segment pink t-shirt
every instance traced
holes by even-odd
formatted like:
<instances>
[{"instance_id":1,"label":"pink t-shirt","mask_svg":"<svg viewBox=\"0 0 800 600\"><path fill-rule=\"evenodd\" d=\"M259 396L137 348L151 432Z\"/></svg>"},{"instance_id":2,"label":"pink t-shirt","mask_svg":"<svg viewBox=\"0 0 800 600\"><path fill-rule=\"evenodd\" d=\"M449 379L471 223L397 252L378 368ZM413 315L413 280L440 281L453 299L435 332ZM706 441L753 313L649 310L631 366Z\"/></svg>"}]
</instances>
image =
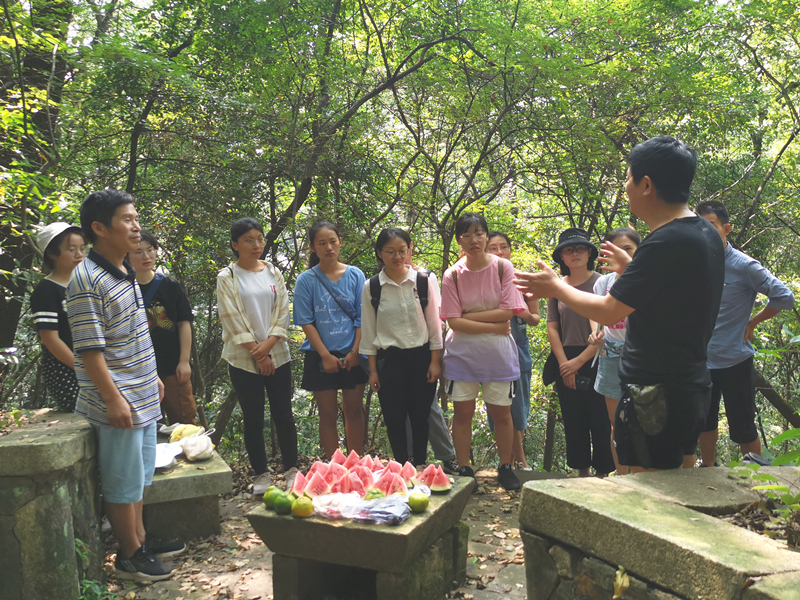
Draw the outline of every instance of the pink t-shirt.
<instances>
[{"instance_id":1,"label":"pink t-shirt","mask_svg":"<svg viewBox=\"0 0 800 600\"><path fill-rule=\"evenodd\" d=\"M440 317L444 320L460 317L467 313L500 308L520 312L527 308L522 295L513 283L514 269L510 261L493 256L489 266L477 271L471 271L467 268L465 259L461 259L452 267L446 271L442 281L442 298ZM491 334L473 334L454 331L450 328L446 338L444 360L444 376L453 381L476 382L501 382L514 381L520 377L517 348L512 335L502 336ZM504 262L502 283L497 269L500 260ZM457 288L453 278L453 271L457 272Z\"/></svg>"}]
</instances>

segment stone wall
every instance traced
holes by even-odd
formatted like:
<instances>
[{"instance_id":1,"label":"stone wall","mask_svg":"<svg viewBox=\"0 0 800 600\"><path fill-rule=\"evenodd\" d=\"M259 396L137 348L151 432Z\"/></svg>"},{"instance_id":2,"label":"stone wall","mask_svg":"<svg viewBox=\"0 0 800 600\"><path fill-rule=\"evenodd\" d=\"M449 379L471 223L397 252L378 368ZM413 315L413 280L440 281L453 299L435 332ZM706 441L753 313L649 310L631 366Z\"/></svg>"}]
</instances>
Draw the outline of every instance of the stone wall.
<instances>
[{"instance_id":1,"label":"stone wall","mask_svg":"<svg viewBox=\"0 0 800 600\"><path fill-rule=\"evenodd\" d=\"M0 439L0 571L3 575L0 597L4 600L56 599L63 600L78 598L80 582L83 578L101 580L104 555L100 533L100 506L97 486L95 438L87 421L74 415L43 410L36 412L31 422Z\"/></svg>"},{"instance_id":2,"label":"stone wall","mask_svg":"<svg viewBox=\"0 0 800 600\"><path fill-rule=\"evenodd\" d=\"M736 526L713 516L732 513L760 498L751 488L754 483L731 480L725 467L648 473L603 479L593 478L529 482L524 485L520 511L520 532L524 545L528 598L538 600L610 600L614 595L614 578L621 566L629 578L629 587L616 596L623 600L800 600L800 553L787 549L786 541L777 541ZM800 479L800 468L776 468L769 471L788 486Z\"/></svg>"}]
</instances>

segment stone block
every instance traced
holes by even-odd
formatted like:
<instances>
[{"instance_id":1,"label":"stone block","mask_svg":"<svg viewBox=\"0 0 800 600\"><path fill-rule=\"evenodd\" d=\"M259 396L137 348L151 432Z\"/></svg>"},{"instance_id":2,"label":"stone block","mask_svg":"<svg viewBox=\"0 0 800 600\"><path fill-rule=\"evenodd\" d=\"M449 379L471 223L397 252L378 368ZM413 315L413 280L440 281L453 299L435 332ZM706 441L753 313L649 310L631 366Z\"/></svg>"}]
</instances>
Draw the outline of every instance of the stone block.
<instances>
[{"instance_id":1,"label":"stone block","mask_svg":"<svg viewBox=\"0 0 800 600\"><path fill-rule=\"evenodd\" d=\"M750 586L745 589L742 594L742 600L800 600L800 572L794 572L768 576L760 579Z\"/></svg>"},{"instance_id":2,"label":"stone block","mask_svg":"<svg viewBox=\"0 0 800 600\"><path fill-rule=\"evenodd\" d=\"M647 583L628 573L629 581L630 585L622 597L625 600L650 600L650 587Z\"/></svg>"},{"instance_id":3,"label":"stone block","mask_svg":"<svg viewBox=\"0 0 800 600\"><path fill-rule=\"evenodd\" d=\"M147 531L163 539L178 539L183 541L217 535L221 532L220 525L219 498L215 495L203 497L147 504L143 508L143 519Z\"/></svg>"},{"instance_id":4,"label":"stone block","mask_svg":"<svg viewBox=\"0 0 800 600\"><path fill-rule=\"evenodd\" d=\"M559 576L566 578L573 578L577 575L580 564L585 555L576 549L563 546L558 544L554 544L549 551L556 565Z\"/></svg>"},{"instance_id":5,"label":"stone block","mask_svg":"<svg viewBox=\"0 0 800 600\"><path fill-rule=\"evenodd\" d=\"M551 597L550 600L575 600L578 598L576 584L574 580L560 580L560 583Z\"/></svg>"},{"instance_id":6,"label":"stone block","mask_svg":"<svg viewBox=\"0 0 800 600\"><path fill-rule=\"evenodd\" d=\"M593 558L584 558L580 565L577 581L577 586L580 593L585 596L599 600L610 600L614 590L614 583L616 575L616 569L605 563Z\"/></svg>"},{"instance_id":7,"label":"stone block","mask_svg":"<svg viewBox=\"0 0 800 600\"><path fill-rule=\"evenodd\" d=\"M526 597L526 570L524 565L510 564L501 570L491 583L486 587L487 591L494 591L498 593L513 597Z\"/></svg>"},{"instance_id":8,"label":"stone block","mask_svg":"<svg viewBox=\"0 0 800 600\"><path fill-rule=\"evenodd\" d=\"M644 492L595 478L531 482L524 484L519 519L521 529L559 541L582 550L612 565L623 565L630 571L662 588L674 590L679 595L699 600L714 600L737 597L743 584L749 577L784 572L800 571L800 554L788 552L778 543L751 532Z\"/></svg>"},{"instance_id":9,"label":"stone block","mask_svg":"<svg viewBox=\"0 0 800 600\"><path fill-rule=\"evenodd\" d=\"M314 516L304 519L283 516L267 510L261 504L248 512L247 516L252 526L270 550L277 554L348 566L358 566L382 572L402 573L408 564L459 521L475 484L472 478L455 477L455 483L449 494L433 494L427 512L413 515L405 522L397 526L361 524L349 521L333 521Z\"/></svg>"},{"instance_id":10,"label":"stone block","mask_svg":"<svg viewBox=\"0 0 800 600\"><path fill-rule=\"evenodd\" d=\"M376 572L376 597L380 600L441 600L453 586L454 571L453 540L454 531L451 529L432 543L428 549L412 561L402 574L397 573L381 572Z\"/></svg>"},{"instance_id":11,"label":"stone block","mask_svg":"<svg viewBox=\"0 0 800 600\"><path fill-rule=\"evenodd\" d=\"M468 524L460 520L451 530L453 537L453 574L452 579L455 584L459 586L464 584L466 580L466 571L468 548L468 543L470 528Z\"/></svg>"},{"instance_id":12,"label":"stone block","mask_svg":"<svg viewBox=\"0 0 800 600\"><path fill-rule=\"evenodd\" d=\"M4 600L23 600L22 591L23 583L21 557L21 550L19 541L14 533L15 518L0 515L0 540L2 540L2 551L0 551L0 573L4 574L2 587Z\"/></svg>"},{"instance_id":13,"label":"stone block","mask_svg":"<svg viewBox=\"0 0 800 600\"><path fill-rule=\"evenodd\" d=\"M32 476L57 471L68 468L81 459L94 456L92 441L88 439L94 436L91 426L86 420L77 415L65 413L44 413L38 414L36 419L22 428L14 429L7 435L0 437L0 477Z\"/></svg>"},{"instance_id":14,"label":"stone block","mask_svg":"<svg viewBox=\"0 0 800 600\"><path fill-rule=\"evenodd\" d=\"M535 535L519 530L523 542L527 588L527 597L531 600L548 600L559 582L558 570L555 562L549 551L549 543L544 539Z\"/></svg>"},{"instance_id":15,"label":"stone block","mask_svg":"<svg viewBox=\"0 0 800 600\"><path fill-rule=\"evenodd\" d=\"M329 600L367 600L375 598L376 578L374 572L354 567L345 567L313 561L275 555L273 559L273 597L277 600L318 600L322 598Z\"/></svg>"},{"instance_id":16,"label":"stone block","mask_svg":"<svg viewBox=\"0 0 800 600\"><path fill-rule=\"evenodd\" d=\"M178 460L176 466L166 471L158 471L153 478L153 484L144 490L144 505L182 500L228 493L232 490L232 472L223 459L215 452L210 460L193 463L183 460Z\"/></svg>"},{"instance_id":17,"label":"stone block","mask_svg":"<svg viewBox=\"0 0 800 600\"><path fill-rule=\"evenodd\" d=\"M31 501L36 496L36 484L31 478L19 477L0 477L0 516L9 516L14 514L18 508Z\"/></svg>"},{"instance_id":18,"label":"stone block","mask_svg":"<svg viewBox=\"0 0 800 600\"><path fill-rule=\"evenodd\" d=\"M650 592L650 600L685 600L677 595L657 589L652 589ZM732 599L735 597L729 597ZM721 598L717 600L722 600Z\"/></svg>"},{"instance_id":19,"label":"stone block","mask_svg":"<svg viewBox=\"0 0 800 600\"><path fill-rule=\"evenodd\" d=\"M759 500L758 494L750 488L757 483L744 482L728 477L729 468L710 468L708 469L680 469L658 472L645 472L629 476L609 478L609 482L630 489L636 490L707 514L716 515L733 514L748 505Z\"/></svg>"},{"instance_id":20,"label":"stone block","mask_svg":"<svg viewBox=\"0 0 800 600\"><path fill-rule=\"evenodd\" d=\"M71 511L68 491L65 486L56 489L55 493L44 496L39 496L17 511L13 534L19 542L19 551L22 574L21 598L39 599L53 597L54 590L59 592L58 600L70 600L79 598L79 575L72 526Z\"/></svg>"}]
</instances>

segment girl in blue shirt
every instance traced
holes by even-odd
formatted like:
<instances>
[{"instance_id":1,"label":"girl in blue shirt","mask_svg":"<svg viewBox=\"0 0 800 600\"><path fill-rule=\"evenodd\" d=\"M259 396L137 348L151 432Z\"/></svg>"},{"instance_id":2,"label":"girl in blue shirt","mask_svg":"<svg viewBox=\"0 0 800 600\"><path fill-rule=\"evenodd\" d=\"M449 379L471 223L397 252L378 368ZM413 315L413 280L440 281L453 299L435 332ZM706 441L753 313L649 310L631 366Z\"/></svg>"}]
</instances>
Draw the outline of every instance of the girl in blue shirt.
<instances>
[{"instance_id":1,"label":"girl in blue shirt","mask_svg":"<svg viewBox=\"0 0 800 600\"><path fill-rule=\"evenodd\" d=\"M301 388L312 392L319 411L320 442L328 460L339 446L337 423L338 411L338 391L342 389L342 397L347 447L362 455L365 426L363 397L368 375L361 366L358 350L361 334L361 300L365 277L361 270L340 262L341 235L331 222L321 221L314 224L309 231L310 253L310 268L297 278L294 294L294 324L302 327L306 337L301 347L305 357Z\"/></svg>"}]
</instances>

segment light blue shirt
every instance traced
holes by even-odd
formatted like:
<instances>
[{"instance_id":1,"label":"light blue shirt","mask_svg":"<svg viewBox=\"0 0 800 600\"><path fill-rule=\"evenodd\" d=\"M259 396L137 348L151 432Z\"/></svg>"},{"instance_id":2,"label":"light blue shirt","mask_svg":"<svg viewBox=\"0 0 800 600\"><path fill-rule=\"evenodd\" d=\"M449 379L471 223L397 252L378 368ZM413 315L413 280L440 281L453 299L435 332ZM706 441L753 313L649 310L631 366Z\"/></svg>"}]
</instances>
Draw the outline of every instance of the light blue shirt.
<instances>
[{"instance_id":1,"label":"light blue shirt","mask_svg":"<svg viewBox=\"0 0 800 600\"><path fill-rule=\"evenodd\" d=\"M769 300L767 306L772 309L783 310L791 309L794 304L794 295L785 285L762 266L759 262L738 250L728 243L725 250L725 280L720 307L713 334L709 342L707 364L709 369L719 369L734 366L753 356L755 352L750 342L744 342L745 331L751 317L757 293L765 294Z\"/></svg>"},{"instance_id":2,"label":"light blue shirt","mask_svg":"<svg viewBox=\"0 0 800 600\"><path fill-rule=\"evenodd\" d=\"M324 344L328 351L352 351L355 343L355 329L361 327L361 305L365 276L361 270L355 267L348 266L339 281L333 282L317 267L301 273L296 280L293 305L293 319L295 326L314 324ZM301 351L314 351L307 338L301 345Z\"/></svg>"}]
</instances>

